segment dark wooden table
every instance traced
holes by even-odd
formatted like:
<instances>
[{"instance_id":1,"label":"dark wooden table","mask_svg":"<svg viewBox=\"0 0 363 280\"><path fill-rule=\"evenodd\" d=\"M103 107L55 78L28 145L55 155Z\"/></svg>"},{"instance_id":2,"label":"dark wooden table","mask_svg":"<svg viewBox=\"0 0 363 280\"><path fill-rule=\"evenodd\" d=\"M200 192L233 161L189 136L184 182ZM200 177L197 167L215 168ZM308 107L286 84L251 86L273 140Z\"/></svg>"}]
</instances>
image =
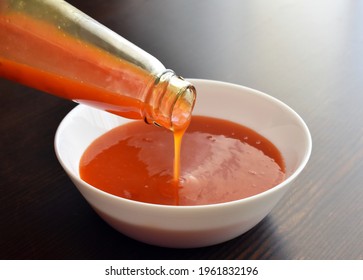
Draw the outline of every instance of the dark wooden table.
<instances>
[{"instance_id":1,"label":"dark wooden table","mask_svg":"<svg viewBox=\"0 0 363 280\"><path fill-rule=\"evenodd\" d=\"M363 259L363 1L330 0L226 1L109 0L69 1L69 2L155 56L168 67L185 77L213 79L236 83L263 91L287 103L303 117L311 131L313 140L313 152L307 167L281 202L261 223L247 233L224 244L198 249L167 249L146 245L125 237L108 226L90 208L63 171L56 158L53 147L54 134L59 123L75 104L2 79L0 85L0 259Z\"/></svg>"}]
</instances>

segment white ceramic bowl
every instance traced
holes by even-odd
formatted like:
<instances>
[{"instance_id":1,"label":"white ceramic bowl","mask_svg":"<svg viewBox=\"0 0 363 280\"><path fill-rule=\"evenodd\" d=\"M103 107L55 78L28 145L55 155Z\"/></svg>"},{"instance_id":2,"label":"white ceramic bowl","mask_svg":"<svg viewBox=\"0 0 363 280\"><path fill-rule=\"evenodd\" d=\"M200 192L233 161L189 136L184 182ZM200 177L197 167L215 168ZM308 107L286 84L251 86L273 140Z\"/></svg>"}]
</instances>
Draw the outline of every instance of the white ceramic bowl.
<instances>
[{"instance_id":1,"label":"white ceramic bowl","mask_svg":"<svg viewBox=\"0 0 363 280\"><path fill-rule=\"evenodd\" d=\"M268 95L245 87L222 82L206 80L191 80L197 88L197 101L194 111L194 115L203 115L227 119L248 126L264 136L274 143L283 155L286 165L286 179L276 187L254 196L239 200L220 204L197 206L177 206L157 205L128 200L107 193L93 187L80 179L78 168L81 155L90 143L96 138L114 127L131 121L105 112L85 106L79 105L68 114L60 124L55 137L55 150L60 163L83 196L99 215L114 228L124 234L137 240L147 243L167 247L184 248L201 247L220 243L241 235L253 227L265 217L282 197L305 166L310 156L312 145L310 133L302 119L291 109L287 105Z\"/></svg>"}]
</instances>

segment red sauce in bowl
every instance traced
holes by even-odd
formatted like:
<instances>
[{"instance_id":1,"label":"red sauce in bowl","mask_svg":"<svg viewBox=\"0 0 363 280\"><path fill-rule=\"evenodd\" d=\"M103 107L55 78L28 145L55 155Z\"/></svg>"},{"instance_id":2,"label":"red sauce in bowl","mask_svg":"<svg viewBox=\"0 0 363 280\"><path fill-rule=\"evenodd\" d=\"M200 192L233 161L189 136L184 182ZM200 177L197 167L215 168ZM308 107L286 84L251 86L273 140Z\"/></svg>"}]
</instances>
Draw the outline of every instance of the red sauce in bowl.
<instances>
[{"instance_id":1,"label":"red sauce in bowl","mask_svg":"<svg viewBox=\"0 0 363 280\"><path fill-rule=\"evenodd\" d=\"M181 147L180 160L174 160L174 148L172 132L136 121L115 128L95 140L84 153L80 161L80 175L82 179L97 188L114 195L133 200L149 203L171 205L200 205L221 203L249 197L267 190L277 185L284 180L285 167L283 159L278 149L268 140L256 132L244 126L229 121L203 116L193 116L189 127L184 135ZM174 168L179 168L180 163L179 178L174 178Z\"/></svg>"}]
</instances>

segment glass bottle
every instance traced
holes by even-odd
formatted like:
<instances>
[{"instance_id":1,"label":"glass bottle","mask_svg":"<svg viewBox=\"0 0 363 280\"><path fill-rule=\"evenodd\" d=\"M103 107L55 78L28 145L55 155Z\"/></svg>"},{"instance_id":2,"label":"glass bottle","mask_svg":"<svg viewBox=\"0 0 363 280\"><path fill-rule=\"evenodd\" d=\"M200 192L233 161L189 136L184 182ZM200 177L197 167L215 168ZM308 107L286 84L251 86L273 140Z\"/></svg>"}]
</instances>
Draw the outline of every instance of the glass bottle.
<instances>
[{"instance_id":1,"label":"glass bottle","mask_svg":"<svg viewBox=\"0 0 363 280\"><path fill-rule=\"evenodd\" d=\"M192 84L175 75L173 71L166 69L157 59L64 1L58 0L0 0L0 76L55 95L61 97L92 106L128 118L143 119L148 123L154 123L171 130L179 130L187 124L190 118L196 97L195 89Z\"/></svg>"}]
</instances>

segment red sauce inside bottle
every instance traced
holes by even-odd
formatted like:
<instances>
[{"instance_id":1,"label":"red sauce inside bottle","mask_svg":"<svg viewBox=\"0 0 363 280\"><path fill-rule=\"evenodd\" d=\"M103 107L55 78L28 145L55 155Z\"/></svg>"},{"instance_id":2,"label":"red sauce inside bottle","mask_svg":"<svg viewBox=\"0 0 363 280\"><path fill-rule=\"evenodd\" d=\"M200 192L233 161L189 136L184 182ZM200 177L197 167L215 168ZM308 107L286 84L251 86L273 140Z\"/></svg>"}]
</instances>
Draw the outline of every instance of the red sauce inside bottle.
<instances>
[{"instance_id":1,"label":"red sauce inside bottle","mask_svg":"<svg viewBox=\"0 0 363 280\"><path fill-rule=\"evenodd\" d=\"M127 118L142 119L146 104L142 103L144 88L155 79L143 69L110 54L88 43L73 37L60 29L45 22L30 17L25 14L15 12L2 14L0 9L0 76L55 95L64 98L95 107Z\"/></svg>"},{"instance_id":2,"label":"red sauce inside bottle","mask_svg":"<svg viewBox=\"0 0 363 280\"><path fill-rule=\"evenodd\" d=\"M85 151L80 161L80 175L82 179L95 187L111 194L133 200L157 204L174 205L200 205L220 203L248 197L270 189L283 181L285 169L283 159L277 148L268 140L251 129L229 121L209 117L193 116L190 125L184 135L181 147L180 160L174 160L174 148L172 132L136 121L117 127L98 138ZM181 170L175 173L174 168ZM175 174L179 177L176 181Z\"/></svg>"}]
</instances>

